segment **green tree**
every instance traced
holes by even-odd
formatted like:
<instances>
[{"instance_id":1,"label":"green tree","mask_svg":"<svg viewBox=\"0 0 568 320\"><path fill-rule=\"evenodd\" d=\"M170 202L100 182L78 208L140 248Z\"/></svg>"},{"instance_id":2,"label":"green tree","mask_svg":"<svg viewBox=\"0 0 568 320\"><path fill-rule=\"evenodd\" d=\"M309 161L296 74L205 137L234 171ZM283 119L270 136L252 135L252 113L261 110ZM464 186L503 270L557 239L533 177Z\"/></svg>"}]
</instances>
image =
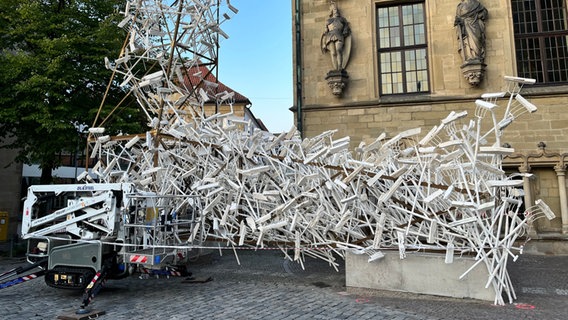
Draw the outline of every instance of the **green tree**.
<instances>
[{"instance_id":1,"label":"green tree","mask_svg":"<svg viewBox=\"0 0 568 320\"><path fill-rule=\"evenodd\" d=\"M105 100L105 90L113 72L105 68L104 57L114 58L118 57L126 35L117 25L121 18L119 11L123 0L1 0L0 5L0 93L0 147L20 150L15 161L27 164L38 164L42 170L41 184L52 182L52 170L60 165L57 154L63 151L73 152L77 145L78 134L73 123L84 123L91 126L103 100L102 116L114 108L126 94L115 85L111 86ZM135 107L124 107L112 118L114 122L104 125L116 132L132 133L140 130L135 120L138 116Z\"/></svg>"}]
</instances>

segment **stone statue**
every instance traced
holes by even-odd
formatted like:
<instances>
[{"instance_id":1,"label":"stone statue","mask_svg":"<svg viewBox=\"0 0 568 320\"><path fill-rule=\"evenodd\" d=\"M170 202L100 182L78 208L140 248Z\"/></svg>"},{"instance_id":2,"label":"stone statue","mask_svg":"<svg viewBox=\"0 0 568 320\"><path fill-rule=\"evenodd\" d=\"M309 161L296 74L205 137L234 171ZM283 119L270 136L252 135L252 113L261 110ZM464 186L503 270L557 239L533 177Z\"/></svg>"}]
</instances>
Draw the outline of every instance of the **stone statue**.
<instances>
[{"instance_id":1,"label":"stone statue","mask_svg":"<svg viewBox=\"0 0 568 320\"><path fill-rule=\"evenodd\" d=\"M465 63L472 62L478 62L483 63L485 58L485 44L486 40L485 29L485 23L488 13L487 9L477 0L461 0L457 7L455 20L454 24L457 28L458 45L459 45L458 51L461 55Z\"/></svg>"},{"instance_id":2,"label":"stone statue","mask_svg":"<svg viewBox=\"0 0 568 320\"><path fill-rule=\"evenodd\" d=\"M327 19L325 29L321 38L321 44L322 52L325 53L330 52L332 64L334 70L340 70L344 69L349 59L350 51L350 38L351 32L348 21L340 15L340 13L335 3L331 4L329 19Z\"/></svg>"},{"instance_id":3,"label":"stone statue","mask_svg":"<svg viewBox=\"0 0 568 320\"><path fill-rule=\"evenodd\" d=\"M457 7L454 26L457 27L458 51L463 59L463 63L461 67L463 75L471 85L476 86L480 83L484 76L486 66L484 63L486 53L485 48L486 41L485 24L488 14L487 9L477 0L461 0Z\"/></svg>"},{"instance_id":4,"label":"stone statue","mask_svg":"<svg viewBox=\"0 0 568 320\"><path fill-rule=\"evenodd\" d=\"M322 52L325 54L329 52L331 57L332 69L327 73L326 78L328 85L331 89L334 95L341 96L349 78L345 68L349 60L351 49L351 39L352 39L350 27L348 22L345 18L341 16L336 4L333 1L331 4L329 17L326 21L325 28L320 40Z\"/></svg>"}]
</instances>

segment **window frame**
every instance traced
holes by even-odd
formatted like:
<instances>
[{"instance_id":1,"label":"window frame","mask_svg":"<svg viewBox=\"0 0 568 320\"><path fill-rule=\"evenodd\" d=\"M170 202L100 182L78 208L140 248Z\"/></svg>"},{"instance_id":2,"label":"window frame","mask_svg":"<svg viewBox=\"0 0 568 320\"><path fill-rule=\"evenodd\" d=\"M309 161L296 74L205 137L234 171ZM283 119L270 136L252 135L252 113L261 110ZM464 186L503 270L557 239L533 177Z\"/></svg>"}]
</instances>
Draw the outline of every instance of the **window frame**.
<instances>
[{"instance_id":1,"label":"window frame","mask_svg":"<svg viewBox=\"0 0 568 320\"><path fill-rule=\"evenodd\" d=\"M517 73L519 77L532 78L538 79L535 85L542 85L551 86L568 84L568 62L565 62L565 66L557 71L549 67L551 63L557 62L560 63L564 60L568 60L568 7L565 0L560 0L563 14L560 17L564 24L564 28L545 32L544 27L547 20L543 20L543 9L539 0L532 2L535 6L533 10L515 11L516 6L522 6L524 1L520 0L511 0L511 8L516 65ZM565 51L564 56L556 55L547 56L547 51L552 50L558 53L560 46L547 46L547 41L554 38L564 37ZM518 21L518 16L527 14L535 14L536 20L525 19L524 21ZM530 27L531 23L536 25L537 31L526 32ZM533 41L537 44L533 48L529 48L528 41ZM551 73L556 73L556 77L562 80L550 79ZM528 71L524 71L522 64L526 64ZM521 41L525 42L525 47L520 46ZM528 51L533 51L534 56L531 60L531 53ZM529 57L526 59L520 59L523 57ZM524 30L519 30L521 26Z\"/></svg>"},{"instance_id":2,"label":"window frame","mask_svg":"<svg viewBox=\"0 0 568 320\"><path fill-rule=\"evenodd\" d=\"M379 96L416 95L429 94L431 91L431 86L429 64L429 53L427 29L427 22L426 5L425 1L414 1L412 2L395 4L391 3L386 5L376 4L375 9L375 28L377 60L377 68L378 72L377 77L378 82ZM418 4L422 6L422 22L408 25L411 26L423 25L423 32L424 42L419 44L413 43L406 46L405 41L406 37L403 19L403 7L413 6ZM390 9L396 8L398 15L398 25L399 33L397 37L400 45L381 48L381 25L379 21L380 15L378 10L385 9ZM383 71L382 58L382 54L400 53L400 67L402 91L394 90L396 83L390 82L390 93L383 90L384 83L383 76L391 76L397 72ZM427 86L426 90L409 91L409 81L408 76L413 70L415 73L423 71L426 75L426 82ZM423 59L413 59L415 64L422 61L426 64L421 68L411 69L407 68L406 61L406 53L412 53L415 55L423 49ZM389 24L386 29L394 26ZM414 33L414 39L416 39L416 33ZM417 81L419 87L419 81Z\"/></svg>"}]
</instances>

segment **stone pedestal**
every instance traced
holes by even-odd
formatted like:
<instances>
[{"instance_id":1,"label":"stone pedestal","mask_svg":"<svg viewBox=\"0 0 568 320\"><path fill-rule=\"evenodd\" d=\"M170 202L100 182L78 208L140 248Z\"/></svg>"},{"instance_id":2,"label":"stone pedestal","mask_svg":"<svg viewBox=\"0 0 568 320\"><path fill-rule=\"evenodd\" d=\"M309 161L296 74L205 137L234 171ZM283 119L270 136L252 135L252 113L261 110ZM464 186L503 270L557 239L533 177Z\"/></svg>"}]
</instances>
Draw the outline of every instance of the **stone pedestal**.
<instances>
[{"instance_id":1,"label":"stone pedestal","mask_svg":"<svg viewBox=\"0 0 568 320\"><path fill-rule=\"evenodd\" d=\"M344 88L346 87L347 83L349 77L347 73L344 69L340 70L333 70L328 72L325 79L327 80L329 86L332 90L333 94L337 96L341 96L343 93Z\"/></svg>"},{"instance_id":2,"label":"stone pedestal","mask_svg":"<svg viewBox=\"0 0 568 320\"><path fill-rule=\"evenodd\" d=\"M465 63L461 65L462 73L464 77L468 81L470 85L474 86L478 86L481 81L482 81L484 77L486 64L485 64L480 61L476 60L472 60Z\"/></svg>"},{"instance_id":3,"label":"stone pedestal","mask_svg":"<svg viewBox=\"0 0 568 320\"><path fill-rule=\"evenodd\" d=\"M346 254L346 286L351 287L416 293L461 298L471 298L480 300L495 301L495 291L492 286L485 288L489 275L486 266L482 263L477 266L462 279L458 278L476 262L474 258L464 257L454 257L452 264L445 264L445 255L421 253L407 253L406 258L401 260L398 252L385 252L383 258L372 262L368 262L368 255Z\"/></svg>"}]
</instances>

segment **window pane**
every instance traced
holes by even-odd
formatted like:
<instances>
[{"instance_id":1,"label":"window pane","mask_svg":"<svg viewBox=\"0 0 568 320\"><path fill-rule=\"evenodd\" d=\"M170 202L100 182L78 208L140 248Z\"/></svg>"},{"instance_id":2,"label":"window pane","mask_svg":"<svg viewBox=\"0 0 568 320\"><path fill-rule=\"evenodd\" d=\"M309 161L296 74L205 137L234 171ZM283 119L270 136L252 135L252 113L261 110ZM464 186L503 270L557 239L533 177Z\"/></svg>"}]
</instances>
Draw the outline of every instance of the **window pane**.
<instances>
[{"instance_id":1,"label":"window pane","mask_svg":"<svg viewBox=\"0 0 568 320\"><path fill-rule=\"evenodd\" d=\"M568 81L566 74L566 69L565 64L568 57L567 50L566 37L553 37L551 38L545 39L546 55L548 78L549 82L564 82Z\"/></svg>"},{"instance_id":2,"label":"window pane","mask_svg":"<svg viewBox=\"0 0 568 320\"><path fill-rule=\"evenodd\" d=\"M425 92L429 90L429 84L427 72L428 71L425 70L417 72L417 80L418 78L417 87L417 91L420 92Z\"/></svg>"},{"instance_id":3,"label":"window pane","mask_svg":"<svg viewBox=\"0 0 568 320\"><path fill-rule=\"evenodd\" d=\"M404 29L404 44L405 46L414 45L415 43L414 33L414 29L413 26L405 26Z\"/></svg>"},{"instance_id":4,"label":"window pane","mask_svg":"<svg viewBox=\"0 0 568 320\"><path fill-rule=\"evenodd\" d=\"M540 82L544 81L542 74L542 70L539 55L540 57L540 49L539 42L532 39L522 39L516 41L517 66L518 72L518 76L528 78L533 78Z\"/></svg>"},{"instance_id":5,"label":"window pane","mask_svg":"<svg viewBox=\"0 0 568 320\"><path fill-rule=\"evenodd\" d=\"M398 47L401 45L400 32L400 28L398 27L393 27L391 28L390 29L390 37L391 47Z\"/></svg>"},{"instance_id":6,"label":"window pane","mask_svg":"<svg viewBox=\"0 0 568 320\"><path fill-rule=\"evenodd\" d=\"M408 25L413 24L413 13L412 6L403 6L402 9L403 19L403 23L404 25Z\"/></svg>"},{"instance_id":7,"label":"window pane","mask_svg":"<svg viewBox=\"0 0 568 320\"><path fill-rule=\"evenodd\" d=\"M565 24L564 18L562 14L562 4L563 0L549 0L547 1L540 1L542 21L542 29L544 32L553 31L561 31L565 29Z\"/></svg>"},{"instance_id":8,"label":"window pane","mask_svg":"<svg viewBox=\"0 0 568 320\"><path fill-rule=\"evenodd\" d=\"M421 49L422 50L410 50L405 52L406 78L407 92L416 92L427 91L428 87L427 77L426 79L427 71L424 67L426 66L425 59L426 55L425 50Z\"/></svg>"},{"instance_id":9,"label":"window pane","mask_svg":"<svg viewBox=\"0 0 568 320\"><path fill-rule=\"evenodd\" d=\"M402 73L396 73L392 75L392 93L396 94L397 93L404 93L404 90Z\"/></svg>"},{"instance_id":10,"label":"window pane","mask_svg":"<svg viewBox=\"0 0 568 320\"><path fill-rule=\"evenodd\" d=\"M380 58L381 64L380 63L382 73L389 73L391 72L391 68L390 53L384 53L386 54L381 54Z\"/></svg>"},{"instance_id":11,"label":"window pane","mask_svg":"<svg viewBox=\"0 0 568 320\"><path fill-rule=\"evenodd\" d=\"M424 24L419 24L421 25L416 25L414 26L415 42L417 44L425 44L426 40Z\"/></svg>"},{"instance_id":12,"label":"window pane","mask_svg":"<svg viewBox=\"0 0 568 320\"><path fill-rule=\"evenodd\" d=\"M381 92L384 94L392 94L392 87L390 81L390 74L388 75L382 75L381 80Z\"/></svg>"},{"instance_id":13,"label":"window pane","mask_svg":"<svg viewBox=\"0 0 568 320\"><path fill-rule=\"evenodd\" d=\"M537 32L538 26L536 11L536 1L513 0L512 6L513 10L514 25L515 33L528 33Z\"/></svg>"},{"instance_id":14,"label":"window pane","mask_svg":"<svg viewBox=\"0 0 568 320\"><path fill-rule=\"evenodd\" d=\"M424 70L428 69L427 68L427 57L426 50L424 49L419 49L421 50L416 50L416 57L417 65L417 69Z\"/></svg>"},{"instance_id":15,"label":"window pane","mask_svg":"<svg viewBox=\"0 0 568 320\"><path fill-rule=\"evenodd\" d=\"M385 8L380 8L378 11L377 17L378 21L378 26L381 28L387 27L388 25L388 10Z\"/></svg>"},{"instance_id":16,"label":"window pane","mask_svg":"<svg viewBox=\"0 0 568 320\"><path fill-rule=\"evenodd\" d=\"M388 48L391 46L390 43L389 30L385 28L379 30L379 43L380 48Z\"/></svg>"},{"instance_id":17,"label":"window pane","mask_svg":"<svg viewBox=\"0 0 568 320\"><path fill-rule=\"evenodd\" d=\"M389 9L389 25L391 26L395 26L399 25L398 7L392 7L390 8Z\"/></svg>"},{"instance_id":18,"label":"window pane","mask_svg":"<svg viewBox=\"0 0 568 320\"><path fill-rule=\"evenodd\" d=\"M401 52L394 52L390 54L391 62L391 67L393 71L393 72L402 71L402 56Z\"/></svg>"},{"instance_id":19,"label":"window pane","mask_svg":"<svg viewBox=\"0 0 568 320\"><path fill-rule=\"evenodd\" d=\"M416 70L416 58L415 51L408 51L406 52L405 53L405 62L406 70Z\"/></svg>"},{"instance_id":20,"label":"window pane","mask_svg":"<svg viewBox=\"0 0 568 320\"><path fill-rule=\"evenodd\" d=\"M413 5L414 23L424 23L424 12L423 5L421 4L415 4Z\"/></svg>"}]
</instances>

